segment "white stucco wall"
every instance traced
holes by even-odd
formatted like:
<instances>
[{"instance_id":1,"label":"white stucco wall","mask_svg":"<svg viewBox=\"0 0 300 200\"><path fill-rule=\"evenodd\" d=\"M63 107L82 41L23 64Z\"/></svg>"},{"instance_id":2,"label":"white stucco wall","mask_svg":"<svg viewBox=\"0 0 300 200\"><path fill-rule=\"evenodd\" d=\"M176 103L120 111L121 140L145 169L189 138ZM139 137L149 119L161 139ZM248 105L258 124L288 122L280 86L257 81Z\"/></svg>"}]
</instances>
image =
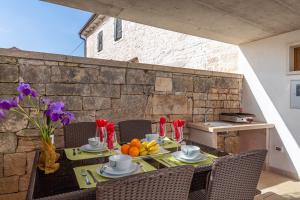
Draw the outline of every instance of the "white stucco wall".
<instances>
[{"instance_id":1,"label":"white stucco wall","mask_svg":"<svg viewBox=\"0 0 300 200\"><path fill-rule=\"evenodd\" d=\"M172 66L185 67L210 70L229 72L235 72L237 69L237 60L238 50L237 46L197 37L175 32L135 23L123 20L123 35L122 39L116 42L114 40L114 18L108 18L87 38L86 48L87 46L87 57L127 61L135 57L138 57L140 63L158 64ZM101 52L97 52L97 33L103 29L103 49Z\"/></svg>"},{"instance_id":2,"label":"white stucco wall","mask_svg":"<svg viewBox=\"0 0 300 200\"><path fill-rule=\"evenodd\" d=\"M243 100L242 104L245 111L255 113L259 119L267 121L276 125L276 130L270 132L270 163L272 167L291 172L300 174L300 121L300 109L290 109L290 80L300 80L300 75L287 75L289 58L288 49L291 44L300 43L300 30L261 40L245 44L240 46L239 67L240 72L244 73L245 77L245 82L242 96ZM284 152L275 151L275 146L284 146Z\"/></svg>"}]
</instances>

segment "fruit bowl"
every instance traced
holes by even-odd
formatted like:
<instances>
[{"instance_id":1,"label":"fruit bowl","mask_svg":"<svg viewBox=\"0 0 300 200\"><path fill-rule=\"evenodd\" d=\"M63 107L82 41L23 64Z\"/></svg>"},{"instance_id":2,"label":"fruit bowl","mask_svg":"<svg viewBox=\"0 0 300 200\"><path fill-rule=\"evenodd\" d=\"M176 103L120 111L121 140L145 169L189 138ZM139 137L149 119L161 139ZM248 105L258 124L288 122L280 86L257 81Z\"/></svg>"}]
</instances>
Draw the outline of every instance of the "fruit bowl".
<instances>
[{"instance_id":1,"label":"fruit bowl","mask_svg":"<svg viewBox=\"0 0 300 200\"><path fill-rule=\"evenodd\" d=\"M122 145L120 150L122 154L126 154L131 156L134 157L143 157L147 156L164 154L169 152L159 145L156 140L153 140L149 142L147 141L142 142L138 139L133 139L130 143Z\"/></svg>"}]
</instances>

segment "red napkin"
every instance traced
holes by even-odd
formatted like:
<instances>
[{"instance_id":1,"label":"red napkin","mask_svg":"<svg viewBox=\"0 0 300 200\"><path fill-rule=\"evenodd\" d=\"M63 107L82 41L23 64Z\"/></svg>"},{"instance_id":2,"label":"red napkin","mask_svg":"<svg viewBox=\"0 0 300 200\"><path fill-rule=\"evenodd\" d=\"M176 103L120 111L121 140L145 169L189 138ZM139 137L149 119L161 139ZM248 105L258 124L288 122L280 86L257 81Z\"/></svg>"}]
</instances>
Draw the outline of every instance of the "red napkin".
<instances>
[{"instance_id":1,"label":"red napkin","mask_svg":"<svg viewBox=\"0 0 300 200\"><path fill-rule=\"evenodd\" d=\"M179 118L178 123L178 127L179 127L183 128L185 124L185 121L184 120L180 120Z\"/></svg>"},{"instance_id":2,"label":"red napkin","mask_svg":"<svg viewBox=\"0 0 300 200\"><path fill-rule=\"evenodd\" d=\"M98 119L100 120L96 120L97 129L99 140L100 138L100 142L103 142L104 133L104 129L106 126L108 122L109 121L102 119Z\"/></svg>"},{"instance_id":3,"label":"red napkin","mask_svg":"<svg viewBox=\"0 0 300 200\"><path fill-rule=\"evenodd\" d=\"M108 123L106 127L107 133L107 145L108 149L111 149L109 150L113 149L114 135L114 125L113 123L109 123L109 125Z\"/></svg>"},{"instance_id":4,"label":"red napkin","mask_svg":"<svg viewBox=\"0 0 300 200\"><path fill-rule=\"evenodd\" d=\"M172 123L174 128L175 135L175 139L177 142L180 138L180 133L178 129L178 120L174 120Z\"/></svg>"},{"instance_id":5,"label":"red napkin","mask_svg":"<svg viewBox=\"0 0 300 200\"><path fill-rule=\"evenodd\" d=\"M160 136L163 137L165 136L165 130L166 118L164 117L160 117Z\"/></svg>"}]
</instances>

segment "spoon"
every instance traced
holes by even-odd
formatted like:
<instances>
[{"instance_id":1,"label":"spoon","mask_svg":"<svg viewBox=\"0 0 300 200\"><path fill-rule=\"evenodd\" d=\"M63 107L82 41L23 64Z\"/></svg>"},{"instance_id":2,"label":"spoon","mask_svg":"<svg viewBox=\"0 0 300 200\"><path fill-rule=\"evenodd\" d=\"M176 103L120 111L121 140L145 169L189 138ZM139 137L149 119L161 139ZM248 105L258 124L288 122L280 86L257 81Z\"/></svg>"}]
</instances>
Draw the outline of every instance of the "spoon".
<instances>
[{"instance_id":1,"label":"spoon","mask_svg":"<svg viewBox=\"0 0 300 200\"><path fill-rule=\"evenodd\" d=\"M87 171L85 169L81 169L80 175L81 174L85 179L85 181L87 185L90 185L91 183L88 177Z\"/></svg>"}]
</instances>

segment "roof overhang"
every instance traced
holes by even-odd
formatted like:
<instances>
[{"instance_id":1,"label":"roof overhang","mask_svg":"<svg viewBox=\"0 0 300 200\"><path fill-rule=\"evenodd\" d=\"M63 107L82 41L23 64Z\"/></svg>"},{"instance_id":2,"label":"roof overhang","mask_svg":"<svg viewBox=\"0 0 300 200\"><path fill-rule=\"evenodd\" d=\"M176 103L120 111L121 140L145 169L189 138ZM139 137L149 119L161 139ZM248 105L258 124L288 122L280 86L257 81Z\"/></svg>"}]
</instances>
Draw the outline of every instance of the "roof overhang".
<instances>
[{"instance_id":1,"label":"roof overhang","mask_svg":"<svg viewBox=\"0 0 300 200\"><path fill-rule=\"evenodd\" d=\"M80 0L44 0L46 1L103 15L122 18L123 19L148 25L175 31L225 42L235 44L245 43L300 29L300 0L183 0L90 0L86 1Z\"/></svg>"}]
</instances>

